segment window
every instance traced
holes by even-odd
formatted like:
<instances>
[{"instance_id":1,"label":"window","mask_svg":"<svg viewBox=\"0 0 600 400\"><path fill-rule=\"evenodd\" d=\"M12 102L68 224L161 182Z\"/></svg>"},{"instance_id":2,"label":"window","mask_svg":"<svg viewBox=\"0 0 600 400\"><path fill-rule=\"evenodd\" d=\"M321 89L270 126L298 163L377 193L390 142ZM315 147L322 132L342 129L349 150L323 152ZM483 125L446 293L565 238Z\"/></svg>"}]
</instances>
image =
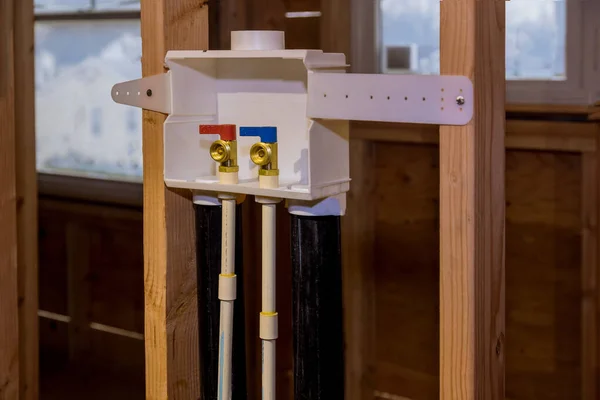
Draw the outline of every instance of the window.
<instances>
[{"instance_id":1,"label":"window","mask_svg":"<svg viewBox=\"0 0 600 400\"><path fill-rule=\"evenodd\" d=\"M141 45L139 11L139 1L77 0L36 0L35 48L35 61L37 160L38 171L47 173L96 177L112 179L139 180L142 173L141 134L141 110L113 103L110 92L112 86L116 83L141 77Z\"/></svg>"},{"instance_id":2,"label":"window","mask_svg":"<svg viewBox=\"0 0 600 400\"><path fill-rule=\"evenodd\" d=\"M92 135L96 137L100 137L102 133L102 108L100 107L94 107L91 111L91 131Z\"/></svg>"},{"instance_id":3,"label":"window","mask_svg":"<svg viewBox=\"0 0 600 400\"><path fill-rule=\"evenodd\" d=\"M512 0L506 3L506 58L507 98L508 102L553 103L569 103L588 104L600 98L599 67L600 7L599 2L582 0ZM373 62L365 64L367 72L404 73L439 74L440 67L439 44L440 0L378 0L374 2L355 2L355 28L368 34L355 35L354 47L359 55L368 55L373 42L377 51L371 51ZM369 29L375 26L371 35Z\"/></svg>"}]
</instances>

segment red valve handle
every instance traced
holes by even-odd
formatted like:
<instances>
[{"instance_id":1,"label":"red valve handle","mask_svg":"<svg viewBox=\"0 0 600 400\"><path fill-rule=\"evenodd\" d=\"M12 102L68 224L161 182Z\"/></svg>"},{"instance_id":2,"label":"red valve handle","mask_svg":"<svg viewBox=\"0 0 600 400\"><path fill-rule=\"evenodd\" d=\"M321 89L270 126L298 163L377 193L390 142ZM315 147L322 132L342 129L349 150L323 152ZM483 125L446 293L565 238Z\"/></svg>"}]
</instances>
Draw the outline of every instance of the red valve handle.
<instances>
[{"instance_id":1,"label":"red valve handle","mask_svg":"<svg viewBox=\"0 0 600 400\"><path fill-rule=\"evenodd\" d=\"M236 125L228 124L221 125L199 125L199 134L218 134L222 140L231 141L236 140Z\"/></svg>"}]
</instances>

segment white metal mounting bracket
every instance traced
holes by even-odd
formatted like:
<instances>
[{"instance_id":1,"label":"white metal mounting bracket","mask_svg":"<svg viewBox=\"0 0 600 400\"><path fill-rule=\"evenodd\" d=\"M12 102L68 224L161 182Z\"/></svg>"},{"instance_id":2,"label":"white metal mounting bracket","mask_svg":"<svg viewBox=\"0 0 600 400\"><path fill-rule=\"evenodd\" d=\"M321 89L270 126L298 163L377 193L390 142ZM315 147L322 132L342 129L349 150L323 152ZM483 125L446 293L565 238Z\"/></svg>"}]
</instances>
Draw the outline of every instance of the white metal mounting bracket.
<instances>
[{"instance_id":1,"label":"white metal mounting bracket","mask_svg":"<svg viewBox=\"0 0 600 400\"><path fill-rule=\"evenodd\" d=\"M140 79L125 82L114 85L111 93L113 101L120 104L128 105L148 110L166 114L170 114L172 109L171 104L171 87L170 72L155 75Z\"/></svg>"},{"instance_id":2,"label":"white metal mounting bracket","mask_svg":"<svg viewBox=\"0 0 600 400\"><path fill-rule=\"evenodd\" d=\"M380 74L354 74L311 72L308 76L308 96L307 117L311 118L427 124L452 125L465 125L472 119L474 98L472 82L467 77L459 76L384 75ZM166 114L171 114L171 86L169 72L117 84L112 88L112 98L116 103L133 106Z\"/></svg>"},{"instance_id":3,"label":"white metal mounting bracket","mask_svg":"<svg viewBox=\"0 0 600 400\"><path fill-rule=\"evenodd\" d=\"M471 80L463 76L439 76L325 73L310 73L308 79L308 116L312 118L410 123L452 125L465 125L473 118L473 88Z\"/></svg>"}]
</instances>

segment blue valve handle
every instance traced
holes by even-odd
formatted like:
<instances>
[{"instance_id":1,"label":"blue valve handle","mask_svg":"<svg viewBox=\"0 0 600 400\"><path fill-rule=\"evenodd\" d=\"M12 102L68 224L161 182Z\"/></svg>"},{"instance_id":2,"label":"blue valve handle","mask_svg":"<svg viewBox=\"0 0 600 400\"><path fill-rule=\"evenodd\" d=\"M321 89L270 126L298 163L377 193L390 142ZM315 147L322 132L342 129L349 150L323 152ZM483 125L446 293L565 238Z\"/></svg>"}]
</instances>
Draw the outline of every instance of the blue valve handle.
<instances>
[{"instance_id":1,"label":"blue valve handle","mask_svg":"<svg viewBox=\"0 0 600 400\"><path fill-rule=\"evenodd\" d=\"M239 132L240 132L240 136L245 137L259 137L261 142L266 143L277 143L277 127L272 127L266 126L264 127L240 127Z\"/></svg>"}]
</instances>

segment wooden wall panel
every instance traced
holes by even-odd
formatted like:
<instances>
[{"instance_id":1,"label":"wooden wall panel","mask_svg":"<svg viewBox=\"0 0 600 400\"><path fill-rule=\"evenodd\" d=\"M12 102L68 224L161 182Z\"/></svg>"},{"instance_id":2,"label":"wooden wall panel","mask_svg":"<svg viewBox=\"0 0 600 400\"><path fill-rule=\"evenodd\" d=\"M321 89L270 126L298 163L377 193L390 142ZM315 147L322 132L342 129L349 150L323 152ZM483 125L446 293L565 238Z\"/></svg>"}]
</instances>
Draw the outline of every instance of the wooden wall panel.
<instances>
[{"instance_id":1,"label":"wooden wall panel","mask_svg":"<svg viewBox=\"0 0 600 400\"><path fill-rule=\"evenodd\" d=\"M41 317L39 321L40 349L41 368L44 378L54 370L63 370L69 368L91 368L99 371L120 374L122 378L131 380L132 384L139 383L143 386L144 372L144 345L143 340L120 335L95 329L90 329L90 349L85 359L81 359L75 362L69 359L69 326L68 322Z\"/></svg>"},{"instance_id":2,"label":"wooden wall panel","mask_svg":"<svg viewBox=\"0 0 600 400\"><path fill-rule=\"evenodd\" d=\"M582 220L582 256L581 287L582 293L581 316L581 333L582 337L581 350L581 368L582 400L594 400L598 398L600 379L600 371L598 361L598 346L600 339L598 332L599 289L598 250L599 239L598 230L598 193L599 186L598 178L599 158L596 152L582 154L582 190L581 194Z\"/></svg>"},{"instance_id":3,"label":"wooden wall panel","mask_svg":"<svg viewBox=\"0 0 600 400\"><path fill-rule=\"evenodd\" d=\"M580 337L581 299L580 282L581 260L581 215L579 194L581 190L581 156L577 154L559 154L528 152L508 152L507 157L507 240L506 244L507 326L507 342L506 349L507 377L506 396L513 399L580 399Z\"/></svg>"},{"instance_id":4,"label":"wooden wall panel","mask_svg":"<svg viewBox=\"0 0 600 400\"><path fill-rule=\"evenodd\" d=\"M314 11L321 11L321 5L322 1L329 1L327 0L283 0L284 3L288 12Z\"/></svg>"},{"instance_id":5,"label":"wooden wall panel","mask_svg":"<svg viewBox=\"0 0 600 400\"><path fill-rule=\"evenodd\" d=\"M144 321L143 278L143 250L141 212L138 220L127 221L116 226L98 225L94 228L99 231L99 238L92 246L90 259L91 299L90 320L99 323L143 334Z\"/></svg>"},{"instance_id":6,"label":"wooden wall panel","mask_svg":"<svg viewBox=\"0 0 600 400\"><path fill-rule=\"evenodd\" d=\"M581 155L572 153L549 153L529 151L507 151L507 189L506 296L507 300L506 395L508 399L580 399L580 384L581 250L580 192L581 188ZM438 265L438 148L434 146L380 143L376 145L376 226L373 272L375 281L376 323L376 358L371 367L376 390L384 399L385 393L403 396L416 400L438 399L439 270Z\"/></svg>"},{"instance_id":7,"label":"wooden wall panel","mask_svg":"<svg viewBox=\"0 0 600 400\"><path fill-rule=\"evenodd\" d=\"M422 146L377 144L374 173L377 177L375 193L376 202L375 241L373 268L375 283L376 345L374 371L375 389L380 392L401 395L416 400L438 399L439 315L439 261L438 208L439 188L438 149L434 146Z\"/></svg>"},{"instance_id":8,"label":"wooden wall panel","mask_svg":"<svg viewBox=\"0 0 600 400\"><path fill-rule=\"evenodd\" d=\"M39 344L40 352L40 369L43 376L45 371L51 371L54 369L64 368L68 363L68 323L46 318L39 318L39 336L40 340Z\"/></svg>"},{"instance_id":9,"label":"wooden wall panel","mask_svg":"<svg viewBox=\"0 0 600 400\"><path fill-rule=\"evenodd\" d=\"M317 17L313 17L309 18L285 18L286 48L293 49L320 49L320 25L321 19Z\"/></svg>"},{"instance_id":10,"label":"wooden wall panel","mask_svg":"<svg viewBox=\"0 0 600 400\"><path fill-rule=\"evenodd\" d=\"M59 389L47 386L54 379L64 380L66 376L72 376L78 370L112 374L110 380L119 375L136 396L130 398L143 398L144 364L143 317L144 310L143 295L142 210L138 208L107 206L47 198L42 198L39 203L40 283L40 309L44 311L39 320L40 354L44 397L67 391L67 384L58 382ZM72 390L80 390L84 385L75 385ZM110 393L111 383L103 393ZM112 328L124 329L108 332Z\"/></svg>"},{"instance_id":11,"label":"wooden wall panel","mask_svg":"<svg viewBox=\"0 0 600 400\"><path fill-rule=\"evenodd\" d=\"M80 302L84 299L68 299L68 276L69 254L75 257L74 264L84 262L88 265L73 265L73 272L82 269L88 270L81 278L89 288L88 309L85 313L89 321L143 334L143 270L142 211L138 209L91 205L82 203L42 199L40 203L40 230L40 309L70 317L69 301ZM66 233L75 226L94 239L89 244L89 254L79 257L76 252L78 245L76 238Z\"/></svg>"},{"instance_id":12,"label":"wooden wall panel","mask_svg":"<svg viewBox=\"0 0 600 400\"><path fill-rule=\"evenodd\" d=\"M68 316L67 268L66 221L64 215L57 214L51 211L46 209L42 206L39 211L39 228L38 232L40 265L39 266L39 307L41 310Z\"/></svg>"}]
</instances>

